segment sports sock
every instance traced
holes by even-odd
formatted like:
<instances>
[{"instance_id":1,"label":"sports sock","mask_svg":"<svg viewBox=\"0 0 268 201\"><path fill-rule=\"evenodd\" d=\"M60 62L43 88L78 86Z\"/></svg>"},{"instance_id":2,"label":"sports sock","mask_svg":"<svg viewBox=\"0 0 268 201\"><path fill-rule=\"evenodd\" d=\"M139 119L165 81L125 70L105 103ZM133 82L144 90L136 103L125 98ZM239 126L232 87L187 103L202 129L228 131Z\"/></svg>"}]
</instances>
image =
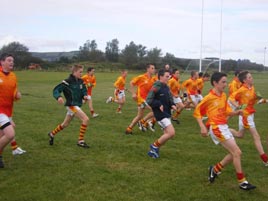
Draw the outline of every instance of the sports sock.
<instances>
[{"instance_id":1,"label":"sports sock","mask_svg":"<svg viewBox=\"0 0 268 201\"><path fill-rule=\"evenodd\" d=\"M241 183L245 181L246 181L246 179L243 173L242 172L240 173L236 173L237 179L239 183Z\"/></svg>"},{"instance_id":2,"label":"sports sock","mask_svg":"<svg viewBox=\"0 0 268 201\"><path fill-rule=\"evenodd\" d=\"M59 132L64 129L63 128L61 125L59 125L50 133L54 136Z\"/></svg>"},{"instance_id":3,"label":"sports sock","mask_svg":"<svg viewBox=\"0 0 268 201\"><path fill-rule=\"evenodd\" d=\"M87 128L87 125L81 124L80 129L79 137L78 141L83 141L84 140L84 136Z\"/></svg>"},{"instance_id":4,"label":"sports sock","mask_svg":"<svg viewBox=\"0 0 268 201\"><path fill-rule=\"evenodd\" d=\"M176 111L173 116L174 120L175 119L179 116L180 112L178 111Z\"/></svg>"},{"instance_id":5,"label":"sports sock","mask_svg":"<svg viewBox=\"0 0 268 201\"><path fill-rule=\"evenodd\" d=\"M159 148L161 145L157 139L153 144L154 146Z\"/></svg>"},{"instance_id":6,"label":"sports sock","mask_svg":"<svg viewBox=\"0 0 268 201\"><path fill-rule=\"evenodd\" d=\"M260 155L261 158L264 163L267 163L268 162L268 158L266 154L267 153L264 153Z\"/></svg>"},{"instance_id":7,"label":"sports sock","mask_svg":"<svg viewBox=\"0 0 268 201\"><path fill-rule=\"evenodd\" d=\"M92 110L90 112L92 116L94 114L94 110Z\"/></svg>"},{"instance_id":8,"label":"sports sock","mask_svg":"<svg viewBox=\"0 0 268 201\"><path fill-rule=\"evenodd\" d=\"M16 142L17 141L13 141L12 140L11 145L12 150L14 150L18 148L18 146Z\"/></svg>"},{"instance_id":9,"label":"sports sock","mask_svg":"<svg viewBox=\"0 0 268 201\"><path fill-rule=\"evenodd\" d=\"M214 167L213 169L216 174L220 172L222 172L220 171L224 168L223 167L221 163L217 163Z\"/></svg>"}]
</instances>

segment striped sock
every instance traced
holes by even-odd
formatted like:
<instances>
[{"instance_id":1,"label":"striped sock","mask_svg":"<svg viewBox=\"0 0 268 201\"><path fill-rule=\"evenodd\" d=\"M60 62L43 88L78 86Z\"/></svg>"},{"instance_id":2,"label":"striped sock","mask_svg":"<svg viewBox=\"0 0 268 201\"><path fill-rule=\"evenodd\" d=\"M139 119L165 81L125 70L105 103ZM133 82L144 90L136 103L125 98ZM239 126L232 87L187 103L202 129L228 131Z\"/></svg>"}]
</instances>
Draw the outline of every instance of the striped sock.
<instances>
[{"instance_id":1,"label":"striped sock","mask_svg":"<svg viewBox=\"0 0 268 201\"><path fill-rule=\"evenodd\" d=\"M220 171L224 168L223 167L221 163L217 163L214 167L214 169L213 169L216 174L220 172L222 172Z\"/></svg>"},{"instance_id":2,"label":"striped sock","mask_svg":"<svg viewBox=\"0 0 268 201\"><path fill-rule=\"evenodd\" d=\"M11 146L12 150L14 150L18 148L18 146L15 140L11 142Z\"/></svg>"},{"instance_id":3,"label":"striped sock","mask_svg":"<svg viewBox=\"0 0 268 201\"><path fill-rule=\"evenodd\" d=\"M243 173L236 173L237 179L239 183L241 183L245 181L246 181L246 179Z\"/></svg>"},{"instance_id":4,"label":"striped sock","mask_svg":"<svg viewBox=\"0 0 268 201\"><path fill-rule=\"evenodd\" d=\"M59 132L64 129L63 128L61 125L59 125L50 133L54 136Z\"/></svg>"},{"instance_id":5,"label":"striped sock","mask_svg":"<svg viewBox=\"0 0 268 201\"><path fill-rule=\"evenodd\" d=\"M161 145L157 139L153 144L154 146L159 148Z\"/></svg>"},{"instance_id":6,"label":"striped sock","mask_svg":"<svg viewBox=\"0 0 268 201\"><path fill-rule=\"evenodd\" d=\"M84 141L84 137L87 127L87 125L81 124L80 129L79 137L78 141Z\"/></svg>"}]
</instances>

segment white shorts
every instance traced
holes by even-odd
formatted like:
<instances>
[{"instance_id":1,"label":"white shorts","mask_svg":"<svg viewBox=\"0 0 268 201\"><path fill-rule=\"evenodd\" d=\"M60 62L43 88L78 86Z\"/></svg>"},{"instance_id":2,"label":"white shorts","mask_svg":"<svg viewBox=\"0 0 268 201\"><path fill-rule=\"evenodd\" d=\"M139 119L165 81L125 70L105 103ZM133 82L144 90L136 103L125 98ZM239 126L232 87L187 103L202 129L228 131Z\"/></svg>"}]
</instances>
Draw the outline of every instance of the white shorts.
<instances>
[{"instance_id":1,"label":"white shorts","mask_svg":"<svg viewBox=\"0 0 268 201\"><path fill-rule=\"evenodd\" d=\"M87 100L91 100L91 96L89 95L87 95Z\"/></svg>"},{"instance_id":2,"label":"white shorts","mask_svg":"<svg viewBox=\"0 0 268 201\"><path fill-rule=\"evenodd\" d=\"M180 103L182 103L182 101L180 97L173 97L173 101L175 104Z\"/></svg>"},{"instance_id":3,"label":"white shorts","mask_svg":"<svg viewBox=\"0 0 268 201\"><path fill-rule=\"evenodd\" d=\"M12 122L11 118L10 118L6 115L2 113L0 115L0 128L4 125L8 123L12 124L11 123L11 120Z\"/></svg>"},{"instance_id":4,"label":"white shorts","mask_svg":"<svg viewBox=\"0 0 268 201\"><path fill-rule=\"evenodd\" d=\"M209 131L209 135L210 133L211 138L216 145L220 143L221 142L225 141L229 139L234 139L233 135L232 134L229 129L228 125L226 124L222 124L224 125L210 126ZM215 128L212 128L213 127Z\"/></svg>"},{"instance_id":5,"label":"white shorts","mask_svg":"<svg viewBox=\"0 0 268 201\"><path fill-rule=\"evenodd\" d=\"M161 128L163 128L163 129L170 125L171 125L171 119L169 118L165 118L160 121L157 121Z\"/></svg>"},{"instance_id":6,"label":"white shorts","mask_svg":"<svg viewBox=\"0 0 268 201\"><path fill-rule=\"evenodd\" d=\"M125 97L125 91L123 90L119 90L117 97L119 99L123 99L121 98Z\"/></svg>"},{"instance_id":7,"label":"white shorts","mask_svg":"<svg viewBox=\"0 0 268 201\"><path fill-rule=\"evenodd\" d=\"M200 101L201 103L202 98L203 99L202 95L198 94L194 95L190 95L190 98L193 103L198 104Z\"/></svg>"},{"instance_id":8,"label":"white shorts","mask_svg":"<svg viewBox=\"0 0 268 201\"><path fill-rule=\"evenodd\" d=\"M251 128L255 128L254 115L254 113L249 115L246 117L242 117L244 116L239 115L239 130L242 130L246 128L246 129Z\"/></svg>"},{"instance_id":9,"label":"white shorts","mask_svg":"<svg viewBox=\"0 0 268 201\"><path fill-rule=\"evenodd\" d=\"M68 106L66 107L67 111L67 115L73 116L77 111L81 111L81 108L78 106Z\"/></svg>"}]
</instances>

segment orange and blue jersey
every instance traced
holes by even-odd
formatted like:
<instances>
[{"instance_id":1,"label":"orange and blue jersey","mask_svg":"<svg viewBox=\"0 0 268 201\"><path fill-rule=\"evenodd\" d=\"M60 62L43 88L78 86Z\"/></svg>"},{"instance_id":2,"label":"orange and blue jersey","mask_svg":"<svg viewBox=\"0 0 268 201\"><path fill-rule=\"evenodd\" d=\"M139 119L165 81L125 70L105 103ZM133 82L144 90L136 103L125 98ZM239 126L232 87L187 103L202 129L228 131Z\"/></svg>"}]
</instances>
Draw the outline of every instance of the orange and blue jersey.
<instances>
[{"instance_id":1,"label":"orange and blue jersey","mask_svg":"<svg viewBox=\"0 0 268 201\"><path fill-rule=\"evenodd\" d=\"M5 73L2 70L2 68L0 68L0 113L2 113L10 117L12 116L13 108L13 103L16 99L15 98L17 91L17 80L16 76L13 72Z\"/></svg>"},{"instance_id":2,"label":"orange and blue jersey","mask_svg":"<svg viewBox=\"0 0 268 201\"><path fill-rule=\"evenodd\" d=\"M146 98L156 79L153 77L148 76L148 74L146 73L144 74L143 74L133 78L131 81L132 85L137 86L137 93L136 91L137 97L137 101L138 105L142 104L146 99Z\"/></svg>"},{"instance_id":3,"label":"orange and blue jersey","mask_svg":"<svg viewBox=\"0 0 268 201\"><path fill-rule=\"evenodd\" d=\"M187 89L186 90L189 95L197 95L198 93L198 85L197 80L190 78L189 79L183 82L182 85L183 89Z\"/></svg>"},{"instance_id":4,"label":"orange and blue jersey","mask_svg":"<svg viewBox=\"0 0 268 201\"><path fill-rule=\"evenodd\" d=\"M168 85L170 89L172 96L177 98L178 96L179 98L180 86L179 79L174 77L173 77L168 81Z\"/></svg>"},{"instance_id":5,"label":"orange and blue jersey","mask_svg":"<svg viewBox=\"0 0 268 201\"><path fill-rule=\"evenodd\" d=\"M219 95L218 95L212 90L210 90L210 92L204 98L197 106L194 111L193 117L198 118L202 118L206 114L208 118L207 125L216 125L227 124L227 118L232 111L231 107L227 103L227 97L225 93L224 92Z\"/></svg>"},{"instance_id":6,"label":"orange and blue jersey","mask_svg":"<svg viewBox=\"0 0 268 201\"><path fill-rule=\"evenodd\" d=\"M86 74L87 75L82 76L82 81L83 79L85 86L86 84L87 90L87 94L91 96L92 92L92 88L96 86L96 79L94 75L90 75Z\"/></svg>"},{"instance_id":7,"label":"orange and blue jersey","mask_svg":"<svg viewBox=\"0 0 268 201\"><path fill-rule=\"evenodd\" d=\"M254 105L257 101L257 97L255 92L255 88L252 86L253 87L249 87L245 84L243 84L238 90L231 94L231 95L229 98L229 100L233 101L237 101L239 105L246 105L246 107L244 110L243 115L248 115L256 112L255 108L254 110Z\"/></svg>"}]
</instances>

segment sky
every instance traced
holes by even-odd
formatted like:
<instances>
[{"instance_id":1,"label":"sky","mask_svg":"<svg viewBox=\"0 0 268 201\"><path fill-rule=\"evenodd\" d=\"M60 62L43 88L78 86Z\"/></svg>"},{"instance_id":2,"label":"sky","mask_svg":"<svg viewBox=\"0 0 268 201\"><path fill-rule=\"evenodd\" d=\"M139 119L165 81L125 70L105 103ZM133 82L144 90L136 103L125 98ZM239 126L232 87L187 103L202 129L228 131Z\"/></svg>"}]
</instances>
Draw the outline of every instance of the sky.
<instances>
[{"instance_id":1,"label":"sky","mask_svg":"<svg viewBox=\"0 0 268 201\"><path fill-rule=\"evenodd\" d=\"M268 65L268 0L203 0L204 5L202 10L202 0L97 0L1 0L1 20L0 47L14 41L20 42L29 48L29 52L53 52L78 50L88 40L95 40L100 50L104 51L107 43L116 38L119 42L120 51L132 41L136 44L146 46L148 51L156 47L162 50L162 56L168 53L180 58L189 58L196 59L208 57L216 57L224 59L248 59L255 63Z\"/></svg>"}]
</instances>

